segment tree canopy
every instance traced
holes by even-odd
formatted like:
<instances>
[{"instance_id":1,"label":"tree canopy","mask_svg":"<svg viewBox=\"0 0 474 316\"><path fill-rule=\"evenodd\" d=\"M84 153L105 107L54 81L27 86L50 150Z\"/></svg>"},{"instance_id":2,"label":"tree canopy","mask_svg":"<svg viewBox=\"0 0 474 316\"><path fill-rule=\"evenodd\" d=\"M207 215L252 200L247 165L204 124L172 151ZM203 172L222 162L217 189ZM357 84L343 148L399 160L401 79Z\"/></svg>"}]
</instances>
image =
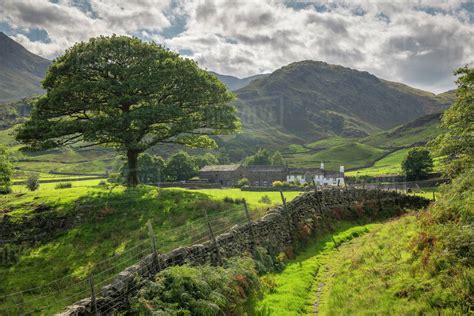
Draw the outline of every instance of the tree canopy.
<instances>
[{"instance_id":1,"label":"tree canopy","mask_svg":"<svg viewBox=\"0 0 474 316\"><path fill-rule=\"evenodd\" d=\"M198 169L193 159L190 155L185 152L180 152L171 156L166 162L165 173L167 180L172 181L178 181L187 180L197 175Z\"/></svg>"},{"instance_id":2,"label":"tree canopy","mask_svg":"<svg viewBox=\"0 0 474 316\"><path fill-rule=\"evenodd\" d=\"M246 165L283 165L284 163L283 158L280 152L276 151L273 153L270 151L264 148L259 148L256 153L252 155L245 158L244 163Z\"/></svg>"},{"instance_id":3,"label":"tree canopy","mask_svg":"<svg viewBox=\"0 0 474 316\"><path fill-rule=\"evenodd\" d=\"M440 125L448 131L439 136L433 143L438 155L446 157L447 166L446 170L447 176L454 177L473 165L474 155L474 68L470 68L466 67L458 69L455 73L458 77L457 84L456 100L454 104L444 112Z\"/></svg>"},{"instance_id":4,"label":"tree canopy","mask_svg":"<svg viewBox=\"0 0 474 316\"><path fill-rule=\"evenodd\" d=\"M121 36L100 37L76 44L53 62L42 84L47 93L35 101L30 119L18 130L17 139L33 149L43 149L79 143L84 146L105 145L127 153L128 167L128 186L138 185L137 164L138 155L153 146L164 143L173 143L193 147L213 147L217 145L208 135L231 133L240 126L234 110L228 103L234 96L216 77L199 68L195 62L154 43L145 43L136 38Z\"/></svg>"},{"instance_id":5,"label":"tree canopy","mask_svg":"<svg viewBox=\"0 0 474 316\"><path fill-rule=\"evenodd\" d=\"M402 169L408 180L418 180L425 179L432 170L433 168L433 161L431 157L430 153L427 149L421 148L412 148L408 153L407 157L403 160L402 165Z\"/></svg>"}]
</instances>

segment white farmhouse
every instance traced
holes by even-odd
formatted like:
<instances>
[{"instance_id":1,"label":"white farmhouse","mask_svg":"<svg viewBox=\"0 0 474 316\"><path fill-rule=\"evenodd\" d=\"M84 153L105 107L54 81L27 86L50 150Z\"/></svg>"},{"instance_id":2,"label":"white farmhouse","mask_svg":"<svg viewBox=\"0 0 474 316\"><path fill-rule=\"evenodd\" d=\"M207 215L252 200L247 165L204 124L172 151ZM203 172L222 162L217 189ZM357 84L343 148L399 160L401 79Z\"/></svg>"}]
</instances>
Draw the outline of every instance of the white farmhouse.
<instances>
[{"instance_id":1,"label":"white farmhouse","mask_svg":"<svg viewBox=\"0 0 474 316\"><path fill-rule=\"evenodd\" d=\"M339 172L335 171L326 171L324 168L324 163L321 163L321 168L289 168L287 178L287 182L298 182L302 184L314 182L316 185L323 186L344 186L344 166L340 166Z\"/></svg>"}]
</instances>

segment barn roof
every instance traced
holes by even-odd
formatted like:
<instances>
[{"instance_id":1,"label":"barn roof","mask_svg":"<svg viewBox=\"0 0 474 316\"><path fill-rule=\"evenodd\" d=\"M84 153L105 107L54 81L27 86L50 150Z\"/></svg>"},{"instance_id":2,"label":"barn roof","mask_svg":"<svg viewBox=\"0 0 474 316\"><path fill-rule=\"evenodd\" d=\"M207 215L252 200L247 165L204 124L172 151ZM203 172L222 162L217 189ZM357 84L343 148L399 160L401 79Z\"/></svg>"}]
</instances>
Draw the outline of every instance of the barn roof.
<instances>
[{"instance_id":1,"label":"barn roof","mask_svg":"<svg viewBox=\"0 0 474 316\"><path fill-rule=\"evenodd\" d=\"M251 172L282 172L287 171L287 167L286 166L270 165L248 165L250 166L246 166L246 169Z\"/></svg>"},{"instance_id":2,"label":"barn roof","mask_svg":"<svg viewBox=\"0 0 474 316\"><path fill-rule=\"evenodd\" d=\"M218 172L229 171L233 171L237 170L240 166L240 164L229 164L227 165L212 165L204 166L204 167L200 169L200 171L205 172Z\"/></svg>"}]
</instances>

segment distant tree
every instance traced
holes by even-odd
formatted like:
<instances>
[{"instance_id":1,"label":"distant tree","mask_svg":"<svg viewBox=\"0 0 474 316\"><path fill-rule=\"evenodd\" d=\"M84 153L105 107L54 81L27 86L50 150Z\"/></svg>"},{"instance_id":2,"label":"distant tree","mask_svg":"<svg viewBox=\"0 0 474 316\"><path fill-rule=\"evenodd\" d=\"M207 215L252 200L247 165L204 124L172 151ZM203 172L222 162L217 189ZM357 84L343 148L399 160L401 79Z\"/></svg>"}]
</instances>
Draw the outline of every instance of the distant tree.
<instances>
[{"instance_id":1,"label":"distant tree","mask_svg":"<svg viewBox=\"0 0 474 316\"><path fill-rule=\"evenodd\" d=\"M199 169L207 165L215 165L219 163L219 162L216 156L211 153L206 153L203 155L199 155L193 156L194 161L196 165Z\"/></svg>"},{"instance_id":2,"label":"distant tree","mask_svg":"<svg viewBox=\"0 0 474 316\"><path fill-rule=\"evenodd\" d=\"M160 156L153 156L147 153L146 153L139 155L137 165L138 170L137 171L140 183L155 183L163 181L163 175L165 167L165 163L164 159ZM128 177L128 164L126 163L122 168L121 172L122 178L127 179Z\"/></svg>"},{"instance_id":3,"label":"distant tree","mask_svg":"<svg viewBox=\"0 0 474 316\"><path fill-rule=\"evenodd\" d=\"M414 148L409 151L407 156L402 162L402 169L408 180L418 180L425 179L432 170L433 168L433 161L429 151L423 148Z\"/></svg>"},{"instance_id":4,"label":"distant tree","mask_svg":"<svg viewBox=\"0 0 474 316\"><path fill-rule=\"evenodd\" d=\"M11 180L13 173L13 166L10 160L10 156L5 148L0 146L0 192L6 193L10 192Z\"/></svg>"},{"instance_id":5,"label":"distant tree","mask_svg":"<svg viewBox=\"0 0 474 316\"><path fill-rule=\"evenodd\" d=\"M39 178L38 174L34 173L27 178L26 182L26 186L30 191L34 191L38 189L40 184L39 182Z\"/></svg>"},{"instance_id":6,"label":"distant tree","mask_svg":"<svg viewBox=\"0 0 474 316\"><path fill-rule=\"evenodd\" d=\"M278 151L275 151L271 157L271 164L274 165L284 165L284 162L282 154Z\"/></svg>"},{"instance_id":7,"label":"distant tree","mask_svg":"<svg viewBox=\"0 0 474 316\"><path fill-rule=\"evenodd\" d=\"M197 175L197 167L193 159L190 155L185 152L180 152L173 155L167 160L165 170L165 175L167 180L174 181L178 181L187 180Z\"/></svg>"},{"instance_id":8,"label":"distant tree","mask_svg":"<svg viewBox=\"0 0 474 316\"><path fill-rule=\"evenodd\" d=\"M457 82L456 100L453 105L444 112L441 121L441 127L445 128L448 132L443 133L431 144L439 156L445 156L447 164L446 173L448 177L455 177L474 164L474 72L474 68L470 68L466 67L458 69L455 73L458 77Z\"/></svg>"},{"instance_id":9,"label":"distant tree","mask_svg":"<svg viewBox=\"0 0 474 316\"><path fill-rule=\"evenodd\" d=\"M164 143L171 143L194 147L216 147L216 142L207 136L229 133L235 130L239 125L234 108L229 105L234 96L216 77L201 69L190 59L186 59L154 43L146 43L136 38L121 36L101 37L76 44L53 62L43 82L46 94L35 101L30 119L18 131L16 139L34 149L52 148L77 143L87 144L86 146L103 145L115 148L125 153L127 157L129 171L127 181L127 186L134 186L139 183L137 163L139 154L156 145Z\"/></svg>"},{"instance_id":10,"label":"distant tree","mask_svg":"<svg viewBox=\"0 0 474 316\"><path fill-rule=\"evenodd\" d=\"M261 148L257 150L257 152L253 155L249 156L244 160L244 164L247 165L272 165L271 154L267 149L263 148Z\"/></svg>"}]
</instances>

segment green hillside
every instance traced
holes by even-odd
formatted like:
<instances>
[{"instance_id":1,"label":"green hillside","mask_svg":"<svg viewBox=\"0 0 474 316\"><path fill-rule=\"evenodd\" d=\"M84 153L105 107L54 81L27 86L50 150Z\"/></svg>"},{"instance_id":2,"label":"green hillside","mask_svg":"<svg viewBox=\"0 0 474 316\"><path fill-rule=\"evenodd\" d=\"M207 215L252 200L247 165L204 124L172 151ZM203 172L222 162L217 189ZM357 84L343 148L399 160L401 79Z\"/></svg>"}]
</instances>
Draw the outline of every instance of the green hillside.
<instances>
[{"instance_id":1,"label":"green hillside","mask_svg":"<svg viewBox=\"0 0 474 316\"><path fill-rule=\"evenodd\" d=\"M435 95L405 86L400 86L380 79L368 73L326 63L313 61L301 61L282 67L266 77L255 80L245 87L236 91L239 100L236 105L240 112L244 114L243 119L244 127L250 130L259 128L262 120L287 133L303 138L306 142L334 134L345 136L366 136L378 130L390 128L405 123L429 113L438 112L446 106L437 99Z\"/></svg>"},{"instance_id":2,"label":"green hillside","mask_svg":"<svg viewBox=\"0 0 474 316\"><path fill-rule=\"evenodd\" d=\"M344 245L332 256L327 258L325 269L321 269L315 284L322 289L317 297L318 314L323 315L355 315L362 314L385 315L469 315L473 313L474 293L473 243L474 237L473 221L474 217L473 170L469 169L443 187L437 201L426 210L414 215L401 218L376 227L373 231Z\"/></svg>"},{"instance_id":3,"label":"green hillside","mask_svg":"<svg viewBox=\"0 0 474 316\"><path fill-rule=\"evenodd\" d=\"M339 170L339 165L344 165L346 169L349 168L363 167L379 157L384 153L384 150L374 147L356 142L351 142L349 141L343 145L339 145L315 152L310 152L286 154L284 156L285 160L292 166L310 167L319 167L320 163L324 161L326 169L331 170Z\"/></svg>"},{"instance_id":4,"label":"green hillside","mask_svg":"<svg viewBox=\"0 0 474 316\"><path fill-rule=\"evenodd\" d=\"M439 127L439 123L442 113L434 113L419 118L406 124L394 128L389 130L371 135L361 140L362 143L374 146L386 148L420 145L425 144L442 133L444 131Z\"/></svg>"}]
</instances>

